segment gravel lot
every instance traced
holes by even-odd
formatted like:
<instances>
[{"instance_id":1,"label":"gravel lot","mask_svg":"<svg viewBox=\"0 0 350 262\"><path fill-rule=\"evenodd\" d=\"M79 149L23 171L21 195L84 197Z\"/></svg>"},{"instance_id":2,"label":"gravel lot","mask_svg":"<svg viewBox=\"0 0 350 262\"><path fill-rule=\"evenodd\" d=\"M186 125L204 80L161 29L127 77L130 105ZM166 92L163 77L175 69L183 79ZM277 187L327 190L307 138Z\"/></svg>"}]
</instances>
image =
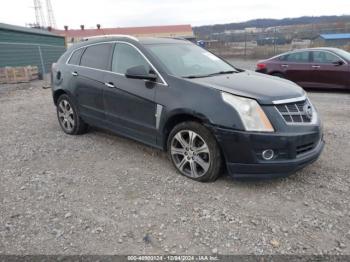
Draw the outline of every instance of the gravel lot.
<instances>
[{"instance_id":1,"label":"gravel lot","mask_svg":"<svg viewBox=\"0 0 350 262\"><path fill-rule=\"evenodd\" d=\"M230 58L226 60L231 63L233 65L239 68L248 69L248 70L252 70L254 71L256 67L257 61L255 60L245 60L234 58Z\"/></svg>"},{"instance_id":2,"label":"gravel lot","mask_svg":"<svg viewBox=\"0 0 350 262\"><path fill-rule=\"evenodd\" d=\"M192 181L181 176L174 169L164 153L136 142L113 135L104 131L93 129L84 136L68 136L61 131L57 121L50 90L41 89L42 81L18 86L0 86L0 254L210 254L214 253L225 254L350 254L350 120L350 94L313 92L309 94L319 110L323 120L327 144L324 153L318 161L289 178L266 181L235 181L225 175L214 183L204 184Z\"/></svg>"}]
</instances>

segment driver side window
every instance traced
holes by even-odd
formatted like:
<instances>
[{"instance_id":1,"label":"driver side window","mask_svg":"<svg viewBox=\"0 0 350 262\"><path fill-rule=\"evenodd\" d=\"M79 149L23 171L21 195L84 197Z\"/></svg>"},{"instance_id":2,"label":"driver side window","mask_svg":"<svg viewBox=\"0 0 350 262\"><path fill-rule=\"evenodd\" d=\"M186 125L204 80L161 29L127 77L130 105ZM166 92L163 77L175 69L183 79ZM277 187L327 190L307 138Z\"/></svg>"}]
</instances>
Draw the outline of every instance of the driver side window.
<instances>
[{"instance_id":1,"label":"driver side window","mask_svg":"<svg viewBox=\"0 0 350 262\"><path fill-rule=\"evenodd\" d=\"M328 52L318 51L314 51L313 54L313 61L316 63L320 63L329 64L334 63L340 60L338 57Z\"/></svg>"},{"instance_id":2,"label":"driver side window","mask_svg":"<svg viewBox=\"0 0 350 262\"><path fill-rule=\"evenodd\" d=\"M112 71L121 74L125 74L128 69L134 67L139 66L143 66L145 67L147 72L151 72L151 68L149 64L139 52L132 46L128 44L120 43L116 43L116 44L113 56L112 67Z\"/></svg>"}]
</instances>

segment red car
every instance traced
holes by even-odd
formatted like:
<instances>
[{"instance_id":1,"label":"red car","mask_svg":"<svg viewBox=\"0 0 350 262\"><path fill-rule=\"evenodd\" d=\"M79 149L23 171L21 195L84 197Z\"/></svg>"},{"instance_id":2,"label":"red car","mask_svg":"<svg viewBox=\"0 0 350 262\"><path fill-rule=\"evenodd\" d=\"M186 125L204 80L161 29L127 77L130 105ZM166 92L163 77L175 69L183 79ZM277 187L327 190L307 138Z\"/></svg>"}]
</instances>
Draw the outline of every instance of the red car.
<instances>
[{"instance_id":1,"label":"red car","mask_svg":"<svg viewBox=\"0 0 350 262\"><path fill-rule=\"evenodd\" d=\"M305 88L325 88L350 89L350 53L340 49L334 48L312 48L308 49L297 50L285 53L266 60L260 61L258 62L256 71L262 73L285 78L292 81Z\"/></svg>"}]
</instances>

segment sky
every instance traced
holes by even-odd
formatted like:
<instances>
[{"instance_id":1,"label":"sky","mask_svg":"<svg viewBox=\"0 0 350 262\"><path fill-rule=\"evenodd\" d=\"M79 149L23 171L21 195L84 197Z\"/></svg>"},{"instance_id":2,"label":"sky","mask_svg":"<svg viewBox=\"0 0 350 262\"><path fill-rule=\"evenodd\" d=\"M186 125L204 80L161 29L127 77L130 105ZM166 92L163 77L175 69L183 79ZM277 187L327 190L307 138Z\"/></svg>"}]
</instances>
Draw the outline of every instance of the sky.
<instances>
[{"instance_id":1,"label":"sky","mask_svg":"<svg viewBox=\"0 0 350 262\"><path fill-rule=\"evenodd\" d=\"M93 0L51 0L56 22L58 28L62 28L67 25L71 28L78 28L83 24L88 28L94 28L97 24L101 24L104 28L111 27L146 26L155 25L188 24L194 26L235 22L241 22L258 18L284 18L289 17L350 14L350 0L334 0L330 1L312 0L245 0L241 1L229 0ZM7 1L3 0L1 4L0 13L0 22L24 26L26 24L35 22L35 16L33 0L13 0ZM46 0L41 0L43 6L45 11L45 6Z\"/></svg>"}]
</instances>

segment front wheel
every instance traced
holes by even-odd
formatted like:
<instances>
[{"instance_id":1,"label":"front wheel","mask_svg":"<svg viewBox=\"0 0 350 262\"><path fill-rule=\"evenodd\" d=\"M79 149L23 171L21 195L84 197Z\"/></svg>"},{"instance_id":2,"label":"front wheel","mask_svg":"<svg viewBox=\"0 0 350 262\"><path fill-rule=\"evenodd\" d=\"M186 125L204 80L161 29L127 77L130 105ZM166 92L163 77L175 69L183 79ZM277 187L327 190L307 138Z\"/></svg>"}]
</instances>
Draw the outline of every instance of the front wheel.
<instances>
[{"instance_id":1,"label":"front wheel","mask_svg":"<svg viewBox=\"0 0 350 262\"><path fill-rule=\"evenodd\" d=\"M196 122L184 122L174 127L174 128L171 132L168 139L168 152L169 156L177 170L183 175L191 179L202 182L206 182L215 181L220 174L222 167L222 159L220 149L214 137L206 127Z\"/></svg>"}]
</instances>

